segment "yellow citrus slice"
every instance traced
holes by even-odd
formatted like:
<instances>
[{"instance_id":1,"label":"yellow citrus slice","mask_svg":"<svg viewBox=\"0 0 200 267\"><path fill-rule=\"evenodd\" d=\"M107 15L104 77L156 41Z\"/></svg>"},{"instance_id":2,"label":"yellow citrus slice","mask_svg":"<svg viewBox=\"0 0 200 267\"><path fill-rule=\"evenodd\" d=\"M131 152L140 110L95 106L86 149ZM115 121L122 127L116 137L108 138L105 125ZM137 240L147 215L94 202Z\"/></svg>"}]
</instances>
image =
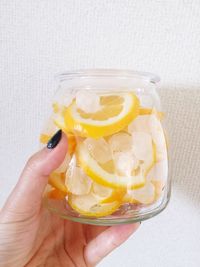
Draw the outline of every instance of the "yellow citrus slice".
<instances>
[{"instance_id":1,"label":"yellow citrus slice","mask_svg":"<svg viewBox=\"0 0 200 267\"><path fill-rule=\"evenodd\" d=\"M156 154L156 146L154 142L152 142L152 146L153 150L151 161L150 159L149 163L147 163L146 167L145 176L147 176L147 175L156 163L157 159Z\"/></svg>"},{"instance_id":2,"label":"yellow citrus slice","mask_svg":"<svg viewBox=\"0 0 200 267\"><path fill-rule=\"evenodd\" d=\"M74 135L69 133L67 134L68 144L68 150L69 154L73 154L75 150L76 146L76 139Z\"/></svg>"},{"instance_id":3,"label":"yellow citrus slice","mask_svg":"<svg viewBox=\"0 0 200 267\"><path fill-rule=\"evenodd\" d=\"M70 132L69 131L68 127L66 126L64 120L63 115L62 113L64 112L58 112L60 113L56 113L52 116L53 118L53 120L56 126L61 129L66 133Z\"/></svg>"},{"instance_id":4,"label":"yellow citrus slice","mask_svg":"<svg viewBox=\"0 0 200 267\"><path fill-rule=\"evenodd\" d=\"M46 134L42 134L44 133L40 134L40 136L39 140L41 144L47 144L47 143L50 139L52 137Z\"/></svg>"},{"instance_id":5,"label":"yellow citrus slice","mask_svg":"<svg viewBox=\"0 0 200 267\"><path fill-rule=\"evenodd\" d=\"M72 102L72 101L74 98L73 94L67 94L63 92L64 93L57 91L59 92L55 95L53 105L52 103L53 112L52 117L51 115L52 120L56 126L60 129L61 129L66 133L70 132L69 127L68 129L68 124L65 124L64 118L64 114L66 109Z\"/></svg>"},{"instance_id":6,"label":"yellow citrus slice","mask_svg":"<svg viewBox=\"0 0 200 267\"><path fill-rule=\"evenodd\" d=\"M69 166L69 167L66 173L66 175L65 184L69 193L76 195L85 195L91 193L89 192L93 193L96 197L98 197L101 203L107 203L115 201L120 201L124 195L125 194L125 190L119 189L112 189L108 187L103 186L99 184L98 184L89 178L80 167L74 166Z\"/></svg>"},{"instance_id":7,"label":"yellow citrus slice","mask_svg":"<svg viewBox=\"0 0 200 267\"><path fill-rule=\"evenodd\" d=\"M149 115L154 114L158 117L157 118L161 120L162 118L163 120L164 114L165 113L155 110L157 109L152 108L154 109L148 108L144 108L140 107L139 111L139 115Z\"/></svg>"},{"instance_id":8,"label":"yellow citrus slice","mask_svg":"<svg viewBox=\"0 0 200 267\"><path fill-rule=\"evenodd\" d=\"M92 191L94 194L99 196L103 198L107 198L111 196L113 192L113 190L111 188L107 187L101 185L96 183L97 182L93 182L92 187Z\"/></svg>"},{"instance_id":9,"label":"yellow citrus slice","mask_svg":"<svg viewBox=\"0 0 200 267\"><path fill-rule=\"evenodd\" d=\"M91 192L95 195L96 195L103 199L99 202L104 203L109 203L114 201L118 201L121 202L126 192L126 190L124 189L112 189L108 187L106 187L96 183L97 182L93 182L92 187L92 188Z\"/></svg>"},{"instance_id":10,"label":"yellow citrus slice","mask_svg":"<svg viewBox=\"0 0 200 267\"><path fill-rule=\"evenodd\" d=\"M145 181L145 177L143 172L141 170L137 175L127 176L120 176L116 174L107 172L102 166L98 164L96 160L92 158L92 157L88 151L84 144L80 144L77 148L77 157L80 165L87 175L93 180L99 184L113 188L138 188L144 185Z\"/></svg>"},{"instance_id":11,"label":"yellow citrus slice","mask_svg":"<svg viewBox=\"0 0 200 267\"><path fill-rule=\"evenodd\" d=\"M56 105L56 108L54 108L54 113L52 115L52 119L54 123L58 128L63 130L63 132L67 133L65 134L71 133L72 133L72 132L69 127L69 125L64 119L64 115L67 109L66 107L60 106L58 104L54 104Z\"/></svg>"},{"instance_id":12,"label":"yellow citrus slice","mask_svg":"<svg viewBox=\"0 0 200 267\"><path fill-rule=\"evenodd\" d=\"M47 193L47 197L51 199L61 200L65 198L66 194L59 190L55 188L52 189L52 190Z\"/></svg>"},{"instance_id":13,"label":"yellow citrus slice","mask_svg":"<svg viewBox=\"0 0 200 267\"><path fill-rule=\"evenodd\" d=\"M48 182L50 185L62 192L66 194L67 194L67 189L65 185L65 174L63 173L59 173L53 172L49 177Z\"/></svg>"},{"instance_id":14,"label":"yellow citrus slice","mask_svg":"<svg viewBox=\"0 0 200 267\"><path fill-rule=\"evenodd\" d=\"M115 201L107 203L100 203L100 202L99 198L95 195L91 193L87 195L76 196L78 195L69 195L68 200L69 205L76 211L81 214L85 216L96 217L100 217L109 215L113 213L119 208L121 202Z\"/></svg>"},{"instance_id":15,"label":"yellow citrus slice","mask_svg":"<svg viewBox=\"0 0 200 267\"><path fill-rule=\"evenodd\" d=\"M98 138L103 136L107 136L117 132L121 130L125 127L138 115L139 111L139 101L135 94L131 93L121 93L113 95L100 95L100 110L93 113L87 113L77 107L75 99L69 107L65 109L64 114L64 126L60 127L68 131L72 130L80 136L85 137L89 137ZM65 128L67 124L67 129Z\"/></svg>"}]
</instances>

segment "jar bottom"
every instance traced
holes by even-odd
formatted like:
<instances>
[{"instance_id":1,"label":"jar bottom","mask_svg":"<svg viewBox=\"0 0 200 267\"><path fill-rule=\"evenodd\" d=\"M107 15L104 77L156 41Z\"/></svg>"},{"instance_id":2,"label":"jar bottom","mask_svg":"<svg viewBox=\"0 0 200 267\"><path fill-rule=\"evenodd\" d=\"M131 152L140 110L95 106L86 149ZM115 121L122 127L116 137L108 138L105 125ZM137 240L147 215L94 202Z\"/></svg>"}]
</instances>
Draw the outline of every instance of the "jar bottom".
<instances>
[{"instance_id":1,"label":"jar bottom","mask_svg":"<svg viewBox=\"0 0 200 267\"><path fill-rule=\"evenodd\" d=\"M169 197L162 199L158 201L152 205L146 205L144 206L136 204L129 204L127 203L121 206L116 212L111 215L105 217L97 218L93 217L88 217L81 215L76 212L68 205L66 200L55 200L44 197L44 205L49 211L54 213L61 217L61 218L85 224L104 226L109 226L123 224L127 224L134 223L146 220L151 218L155 216L161 212L165 209L169 201Z\"/></svg>"}]
</instances>

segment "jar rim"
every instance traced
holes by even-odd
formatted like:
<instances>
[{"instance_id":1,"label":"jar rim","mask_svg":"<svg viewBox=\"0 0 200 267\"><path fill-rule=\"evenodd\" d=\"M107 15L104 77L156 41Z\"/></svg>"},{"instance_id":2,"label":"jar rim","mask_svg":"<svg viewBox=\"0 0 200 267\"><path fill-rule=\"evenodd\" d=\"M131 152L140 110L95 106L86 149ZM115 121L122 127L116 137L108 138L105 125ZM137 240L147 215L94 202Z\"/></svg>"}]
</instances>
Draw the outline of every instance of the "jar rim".
<instances>
[{"instance_id":1,"label":"jar rim","mask_svg":"<svg viewBox=\"0 0 200 267\"><path fill-rule=\"evenodd\" d=\"M81 69L79 70L75 70L63 72L56 75L56 79L60 81L67 80L65 79L82 78L94 77L98 78L113 77L124 79L125 78L134 78L138 79L145 80L151 83L157 83L160 81L160 77L152 73L139 71L130 70L122 69Z\"/></svg>"}]
</instances>

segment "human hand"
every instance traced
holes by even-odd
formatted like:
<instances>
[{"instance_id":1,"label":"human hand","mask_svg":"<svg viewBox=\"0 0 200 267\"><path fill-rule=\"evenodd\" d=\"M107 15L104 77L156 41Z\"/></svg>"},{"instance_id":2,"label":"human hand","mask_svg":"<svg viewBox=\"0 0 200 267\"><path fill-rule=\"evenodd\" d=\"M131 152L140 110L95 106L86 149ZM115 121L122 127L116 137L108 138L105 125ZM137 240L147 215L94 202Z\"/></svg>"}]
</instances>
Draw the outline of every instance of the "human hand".
<instances>
[{"instance_id":1,"label":"human hand","mask_svg":"<svg viewBox=\"0 0 200 267\"><path fill-rule=\"evenodd\" d=\"M109 253L121 244L138 228L139 224L123 225L110 227L85 225L62 219L46 210L42 204L42 195L48 180L48 175L61 164L67 152L67 140L66 135L57 133L56 138L54 135L54 148L44 148L29 159L24 169L18 182L3 208L0 212L0 267L37 267L41 266L54 267L64 266L71 267L77 266L82 267L94 266L98 263Z\"/></svg>"}]
</instances>

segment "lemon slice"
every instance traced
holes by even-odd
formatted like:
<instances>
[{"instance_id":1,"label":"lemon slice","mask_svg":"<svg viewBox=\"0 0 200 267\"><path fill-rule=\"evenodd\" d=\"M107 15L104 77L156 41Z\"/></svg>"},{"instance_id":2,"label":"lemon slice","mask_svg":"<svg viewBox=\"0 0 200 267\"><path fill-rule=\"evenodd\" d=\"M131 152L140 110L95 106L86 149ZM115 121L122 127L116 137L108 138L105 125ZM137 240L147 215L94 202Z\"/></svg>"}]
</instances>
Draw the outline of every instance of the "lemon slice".
<instances>
[{"instance_id":1,"label":"lemon slice","mask_svg":"<svg viewBox=\"0 0 200 267\"><path fill-rule=\"evenodd\" d=\"M67 194L67 189L65 185L65 174L63 173L58 173L54 172L49 176L48 183L52 186L65 194Z\"/></svg>"},{"instance_id":2,"label":"lemon slice","mask_svg":"<svg viewBox=\"0 0 200 267\"><path fill-rule=\"evenodd\" d=\"M80 165L88 176L93 180L99 184L113 188L138 188L144 185L145 181L145 177L143 172L139 170L139 174L131 176L120 176L113 173L108 172L99 165L95 159L93 159L84 144L80 144L77 148L77 157Z\"/></svg>"},{"instance_id":3,"label":"lemon slice","mask_svg":"<svg viewBox=\"0 0 200 267\"><path fill-rule=\"evenodd\" d=\"M154 114L156 115L158 119L162 120L164 117L164 113L156 110L155 108L151 109L152 108L142 108L142 106L139 110L139 115L149 115Z\"/></svg>"},{"instance_id":4,"label":"lemon slice","mask_svg":"<svg viewBox=\"0 0 200 267\"><path fill-rule=\"evenodd\" d=\"M156 146L154 142L152 142L153 152L151 161L148 162L148 165L146 165L145 178L151 170L153 168L157 161L156 148Z\"/></svg>"},{"instance_id":5,"label":"lemon slice","mask_svg":"<svg viewBox=\"0 0 200 267\"><path fill-rule=\"evenodd\" d=\"M126 195L125 196L123 200L125 202L139 204L137 203L144 204L150 204L154 202L156 198L156 193L155 186L150 182L148 183L146 183L145 186L142 187L138 189L132 190L128 190Z\"/></svg>"},{"instance_id":6,"label":"lemon slice","mask_svg":"<svg viewBox=\"0 0 200 267\"><path fill-rule=\"evenodd\" d=\"M76 146L77 141L74 135L69 133L67 134L68 146L68 152L70 155L74 153Z\"/></svg>"},{"instance_id":7,"label":"lemon slice","mask_svg":"<svg viewBox=\"0 0 200 267\"><path fill-rule=\"evenodd\" d=\"M52 188L54 189L50 189L52 190L48 192L47 195L48 198L57 200L61 200L65 199L66 194L59 190L55 188Z\"/></svg>"},{"instance_id":8,"label":"lemon slice","mask_svg":"<svg viewBox=\"0 0 200 267\"><path fill-rule=\"evenodd\" d=\"M60 129L62 129L66 134L71 133L72 133L71 129L69 127L68 123L66 123L64 119L64 115L67 109L67 108L63 106L59 106L58 104L53 104L55 105L54 109L54 113L52 115L52 119L55 125L56 126Z\"/></svg>"},{"instance_id":9,"label":"lemon slice","mask_svg":"<svg viewBox=\"0 0 200 267\"><path fill-rule=\"evenodd\" d=\"M51 137L51 136L44 133L41 133L40 136L39 140L41 144L47 144Z\"/></svg>"},{"instance_id":10,"label":"lemon slice","mask_svg":"<svg viewBox=\"0 0 200 267\"><path fill-rule=\"evenodd\" d=\"M65 184L67 188L68 192L69 192L75 195L86 195L90 193L91 192L92 193L98 198L101 203L107 203L112 202L117 200L120 201L124 195L126 191L119 189L112 189L108 187L103 186L92 181L84 172L80 167L74 166L70 166L67 171L66 175Z\"/></svg>"},{"instance_id":11,"label":"lemon slice","mask_svg":"<svg viewBox=\"0 0 200 267\"><path fill-rule=\"evenodd\" d=\"M151 115L150 118L149 124L151 131L152 138L154 143L155 143L157 152L157 161L167 160L168 156L166 141L164 131L162 127L161 123L157 118L155 115Z\"/></svg>"},{"instance_id":12,"label":"lemon slice","mask_svg":"<svg viewBox=\"0 0 200 267\"><path fill-rule=\"evenodd\" d=\"M78 196L74 195L69 195L68 200L69 205L76 211L81 214L85 216L96 217L100 217L109 215L113 213L119 208L121 202L115 201L108 203L100 203L99 198L95 195L91 193L87 195Z\"/></svg>"},{"instance_id":13,"label":"lemon slice","mask_svg":"<svg viewBox=\"0 0 200 267\"><path fill-rule=\"evenodd\" d=\"M97 196L101 198L102 198L100 202L103 203L109 203L114 201L118 201L120 202L124 196L126 192L126 190L122 189L112 189L108 187L106 187L96 183L97 182L93 182L92 187L92 188L91 192L95 194Z\"/></svg>"},{"instance_id":14,"label":"lemon slice","mask_svg":"<svg viewBox=\"0 0 200 267\"><path fill-rule=\"evenodd\" d=\"M62 112L57 113L59 112L55 113L52 117L53 120L56 126L61 129L66 133L70 132L69 131L68 126L67 128L67 124L66 126L65 123Z\"/></svg>"},{"instance_id":15,"label":"lemon slice","mask_svg":"<svg viewBox=\"0 0 200 267\"><path fill-rule=\"evenodd\" d=\"M76 102L77 101L73 101L71 105L65 110L64 115L64 129L67 124L67 130L71 129L79 135L83 137L90 137L97 138L110 135L121 130L125 127L138 115L139 111L139 101L135 94L131 93L120 93L113 95L100 95L100 110L93 113L87 113L77 107Z\"/></svg>"}]
</instances>

